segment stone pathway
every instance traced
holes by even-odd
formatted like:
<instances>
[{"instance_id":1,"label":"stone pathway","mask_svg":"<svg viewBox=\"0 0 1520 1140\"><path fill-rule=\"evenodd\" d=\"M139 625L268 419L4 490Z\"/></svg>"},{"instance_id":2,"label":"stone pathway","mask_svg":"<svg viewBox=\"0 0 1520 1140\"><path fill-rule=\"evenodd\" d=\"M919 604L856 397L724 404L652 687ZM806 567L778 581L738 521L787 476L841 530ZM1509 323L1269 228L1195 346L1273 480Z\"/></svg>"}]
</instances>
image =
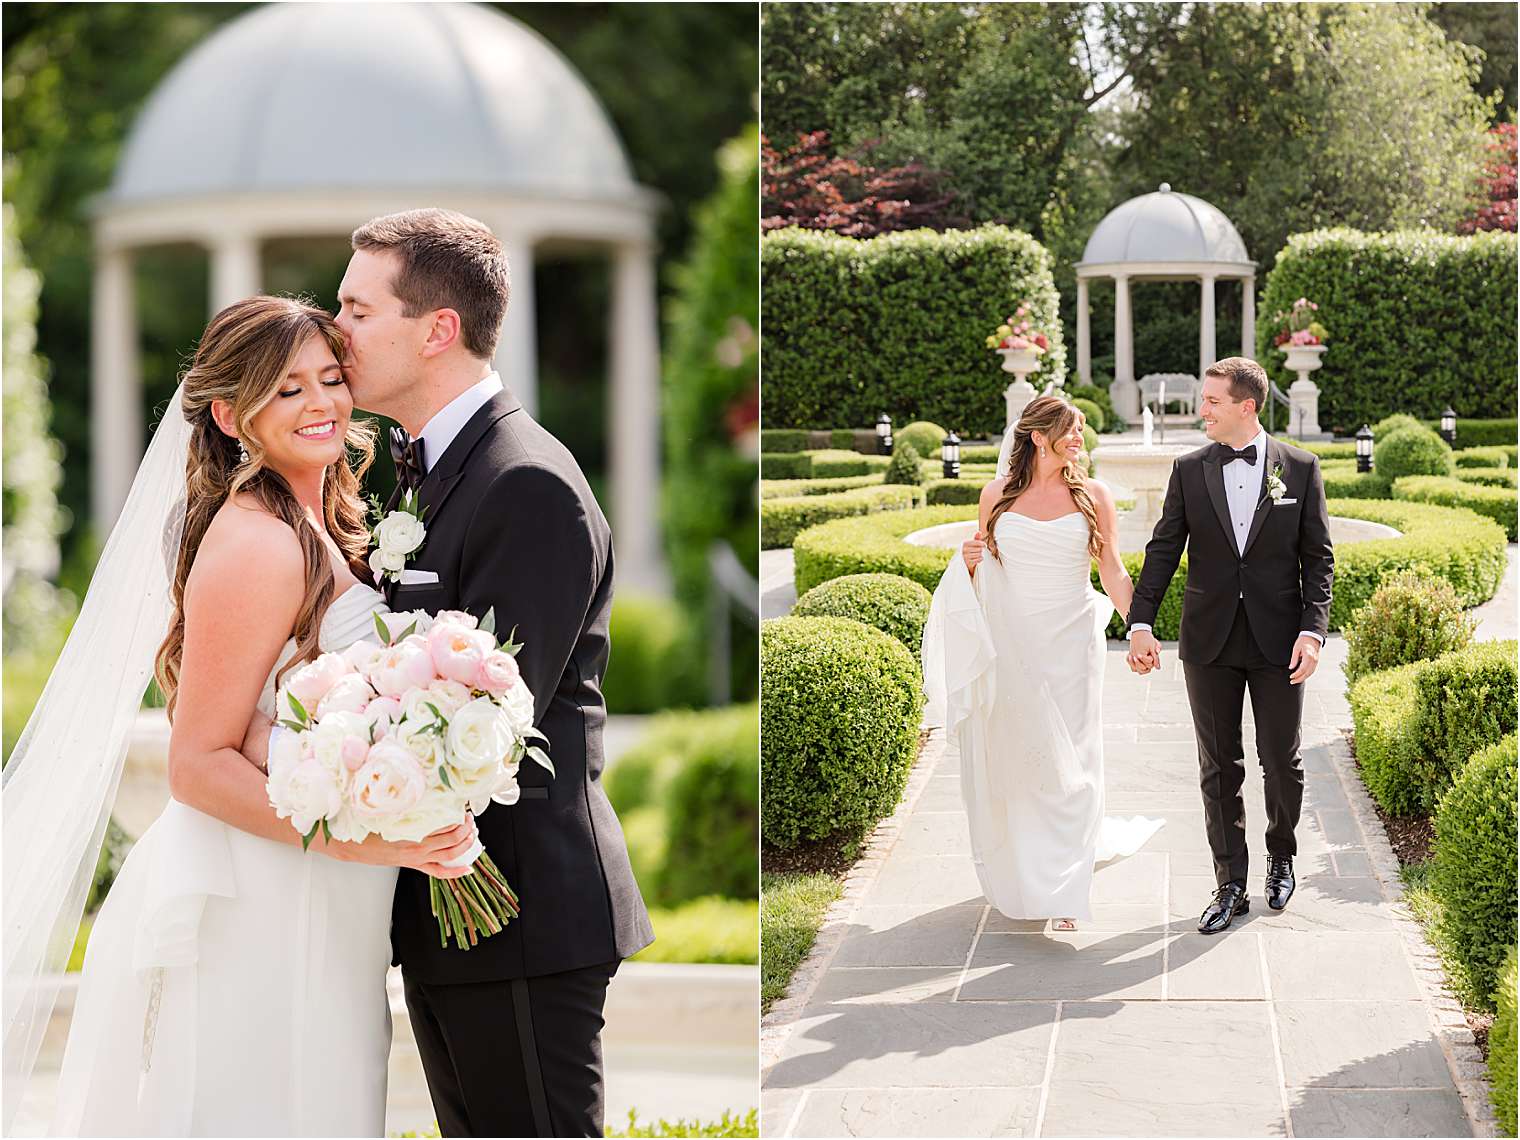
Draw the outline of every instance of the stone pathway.
<instances>
[{"instance_id":1,"label":"stone pathway","mask_svg":"<svg viewBox=\"0 0 1520 1140\"><path fill-rule=\"evenodd\" d=\"M984 903L975 878L960 800L958 761L938 729L929 737L900 810L881 826L788 994L766 1017L762 1041L764 1136L1466 1136L1491 1132L1476 1048L1428 947L1402 905L1397 865L1354 769L1344 732L1351 724L1343 683L1344 640L1334 635L1306 694L1303 735L1306 787L1296 863L1300 886L1286 911L1274 914L1263 903L1263 795L1247 702L1245 795L1250 833L1252 911L1219 936L1204 937L1193 927L1214 886L1203 823L1191 723L1175 642L1164 645L1164 669L1143 679L1129 673L1120 642L1108 646L1104 701L1108 811L1165 818L1167 824L1142 852L1097 868L1093 889L1094 917L1074 933L1051 933L1043 923L1008 921ZM1515 546L1505 587L1479 614L1483 637L1514 636Z\"/></svg>"}]
</instances>

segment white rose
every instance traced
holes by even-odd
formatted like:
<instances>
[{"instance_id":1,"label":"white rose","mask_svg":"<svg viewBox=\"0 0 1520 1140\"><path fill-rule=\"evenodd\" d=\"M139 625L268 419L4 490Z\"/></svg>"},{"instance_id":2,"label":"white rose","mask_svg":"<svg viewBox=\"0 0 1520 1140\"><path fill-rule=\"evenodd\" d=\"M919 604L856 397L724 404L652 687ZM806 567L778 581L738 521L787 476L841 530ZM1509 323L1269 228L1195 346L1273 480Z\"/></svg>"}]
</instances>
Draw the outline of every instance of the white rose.
<instances>
[{"instance_id":1,"label":"white rose","mask_svg":"<svg viewBox=\"0 0 1520 1140\"><path fill-rule=\"evenodd\" d=\"M320 701L316 713L318 720L324 720L336 712L361 713L375 694L368 682L358 673L342 676Z\"/></svg>"},{"instance_id":2,"label":"white rose","mask_svg":"<svg viewBox=\"0 0 1520 1140\"><path fill-rule=\"evenodd\" d=\"M424 540L426 531L420 520L415 516L403 511L394 511L386 516L376 527L375 534L380 549L392 555L402 557L415 551Z\"/></svg>"},{"instance_id":3,"label":"white rose","mask_svg":"<svg viewBox=\"0 0 1520 1140\"><path fill-rule=\"evenodd\" d=\"M507 714L508 720L516 734L521 736L534 726L534 699L526 685L516 684L503 695L497 697L497 701Z\"/></svg>"},{"instance_id":4,"label":"white rose","mask_svg":"<svg viewBox=\"0 0 1520 1140\"><path fill-rule=\"evenodd\" d=\"M368 562L372 572L378 580L386 574L397 574L405 568L405 556L398 554L390 554L378 547L370 554Z\"/></svg>"},{"instance_id":5,"label":"white rose","mask_svg":"<svg viewBox=\"0 0 1520 1140\"><path fill-rule=\"evenodd\" d=\"M518 775L519 765L514 762L506 767L500 776L490 798L495 802L508 806L516 803L520 796L520 789L518 783Z\"/></svg>"},{"instance_id":6,"label":"white rose","mask_svg":"<svg viewBox=\"0 0 1520 1140\"><path fill-rule=\"evenodd\" d=\"M343 804L343 791L338 775L316 759L308 757L301 760L287 771L282 771L278 777L271 777L269 787L270 801L281 818L289 818L297 831L305 836L319 819L335 814Z\"/></svg>"},{"instance_id":7,"label":"white rose","mask_svg":"<svg viewBox=\"0 0 1520 1140\"><path fill-rule=\"evenodd\" d=\"M393 730L394 740L403 747L432 773L443 759L443 737L427 728L433 722L430 715L425 713L427 719L419 721L404 718Z\"/></svg>"},{"instance_id":8,"label":"white rose","mask_svg":"<svg viewBox=\"0 0 1520 1140\"><path fill-rule=\"evenodd\" d=\"M479 698L466 705L453 715L448 732L448 744L451 761L464 775L498 767L505 762L516 739L504 711L488 698Z\"/></svg>"},{"instance_id":9,"label":"white rose","mask_svg":"<svg viewBox=\"0 0 1520 1140\"><path fill-rule=\"evenodd\" d=\"M465 805L459 797L434 791L428 794L411 810L383 822L380 827L382 837L391 841L406 841L415 842L440 829L457 825L464 821Z\"/></svg>"},{"instance_id":10,"label":"white rose","mask_svg":"<svg viewBox=\"0 0 1520 1140\"><path fill-rule=\"evenodd\" d=\"M472 700L470 689L466 685L445 679L440 679L431 683L425 691L431 701L449 718L461 708Z\"/></svg>"},{"instance_id":11,"label":"white rose","mask_svg":"<svg viewBox=\"0 0 1520 1140\"><path fill-rule=\"evenodd\" d=\"M466 772L455 769L451 774L455 789L466 801L471 810L477 814L486 809L492 801L493 795L501 785L502 779L500 767L488 766L476 772Z\"/></svg>"}]
</instances>

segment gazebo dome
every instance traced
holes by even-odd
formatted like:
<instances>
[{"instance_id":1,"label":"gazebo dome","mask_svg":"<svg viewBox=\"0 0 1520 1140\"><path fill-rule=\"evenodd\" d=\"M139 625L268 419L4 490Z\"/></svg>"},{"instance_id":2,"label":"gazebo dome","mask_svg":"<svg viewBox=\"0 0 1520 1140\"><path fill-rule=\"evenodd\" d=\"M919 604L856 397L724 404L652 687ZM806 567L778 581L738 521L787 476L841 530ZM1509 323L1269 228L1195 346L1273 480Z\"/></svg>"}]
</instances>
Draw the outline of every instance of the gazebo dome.
<instances>
[{"instance_id":1,"label":"gazebo dome","mask_svg":"<svg viewBox=\"0 0 1520 1140\"><path fill-rule=\"evenodd\" d=\"M1253 267L1237 229L1219 209L1197 197L1173 191L1167 183L1162 183L1158 191L1130 199L1106 214L1088 239L1079 267L1133 263L1207 263Z\"/></svg>"},{"instance_id":2,"label":"gazebo dome","mask_svg":"<svg viewBox=\"0 0 1520 1140\"><path fill-rule=\"evenodd\" d=\"M275 3L230 22L188 54L158 86L129 134L106 202L124 204L191 195L365 188L482 191L624 200L637 191L619 138L598 100L562 56L533 30L493 10L473 4Z\"/></svg>"}]
</instances>

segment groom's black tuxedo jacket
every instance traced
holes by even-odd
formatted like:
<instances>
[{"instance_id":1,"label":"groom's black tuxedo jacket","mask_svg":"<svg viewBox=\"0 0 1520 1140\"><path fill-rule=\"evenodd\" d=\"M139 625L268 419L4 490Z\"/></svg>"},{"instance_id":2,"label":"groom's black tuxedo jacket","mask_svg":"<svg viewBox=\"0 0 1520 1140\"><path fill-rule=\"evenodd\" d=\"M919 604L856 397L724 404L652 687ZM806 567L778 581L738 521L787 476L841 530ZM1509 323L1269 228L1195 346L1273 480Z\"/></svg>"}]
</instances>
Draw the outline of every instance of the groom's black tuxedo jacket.
<instances>
[{"instance_id":1,"label":"groom's black tuxedo jacket","mask_svg":"<svg viewBox=\"0 0 1520 1140\"><path fill-rule=\"evenodd\" d=\"M1128 621L1151 625L1186 545L1188 560L1178 658L1198 665L1213 662L1224 647L1239 606L1244 605L1251 630L1264 656L1274 664L1288 665L1299 631L1327 634L1334 560L1319 460L1312 454L1267 436L1256 508L1242 553L1236 546L1219 454L1214 443L1178 457L1171 473L1160 518L1148 542ZM1280 465L1285 491L1279 504L1268 493L1266 476Z\"/></svg>"},{"instance_id":2,"label":"groom's black tuxedo jacket","mask_svg":"<svg viewBox=\"0 0 1520 1140\"><path fill-rule=\"evenodd\" d=\"M601 784L605 706L600 684L608 658L613 571L610 528L573 456L504 389L477 411L427 473L418 489L427 537L408 567L437 573L438 583L387 585L387 600L394 610L466 610L480 618L493 608L499 638L516 629L521 675L535 696L535 725L546 737L556 776L527 759L518 771L522 796L514 806L492 804L477 819L482 843L520 898L521 914L502 931L466 951L441 947L425 874L404 868L400 873L391 929L395 958L415 980L431 983L482 982L555 973L627 958L654 939L649 919L631 869L623 833Z\"/></svg>"}]
</instances>

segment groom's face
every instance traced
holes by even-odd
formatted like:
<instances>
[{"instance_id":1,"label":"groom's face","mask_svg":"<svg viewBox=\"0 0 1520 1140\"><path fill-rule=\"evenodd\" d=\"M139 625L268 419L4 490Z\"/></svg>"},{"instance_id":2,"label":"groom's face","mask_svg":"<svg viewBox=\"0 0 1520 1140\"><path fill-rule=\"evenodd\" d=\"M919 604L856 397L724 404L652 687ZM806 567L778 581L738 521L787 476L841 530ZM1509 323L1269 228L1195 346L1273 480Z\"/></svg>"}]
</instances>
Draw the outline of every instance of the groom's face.
<instances>
[{"instance_id":1,"label":"groom's face","mask_svg":"<svg viewBox=\"0 0 1520 1140\"><path fill-rule=\"evenodd\" d=\"M1232 393L1229 379L1220 376L1206 375L1200 393L1200 412L1206 436L1211 440L1240 446L1249 441L1238 438L1248 431L1254 437L1256 416L1254 400L1237 401Z\"/></svg>"},{"instance_id":2,"label":"groom's face","mask_svg":"<svg viewBox=\"0 0 1520 1140\"><path fill-rule=\"evenodd\" d=\"M381 413L394 406L397 395L413 381L431 322L427 316L405 317L401 300L392 292L392 284L401 264L398 256L388 251L357 250L353 255L338 292L340 308L335 321L346 339L348 352L343 367L356 406Z\"/></svg>"}]
</instances>

